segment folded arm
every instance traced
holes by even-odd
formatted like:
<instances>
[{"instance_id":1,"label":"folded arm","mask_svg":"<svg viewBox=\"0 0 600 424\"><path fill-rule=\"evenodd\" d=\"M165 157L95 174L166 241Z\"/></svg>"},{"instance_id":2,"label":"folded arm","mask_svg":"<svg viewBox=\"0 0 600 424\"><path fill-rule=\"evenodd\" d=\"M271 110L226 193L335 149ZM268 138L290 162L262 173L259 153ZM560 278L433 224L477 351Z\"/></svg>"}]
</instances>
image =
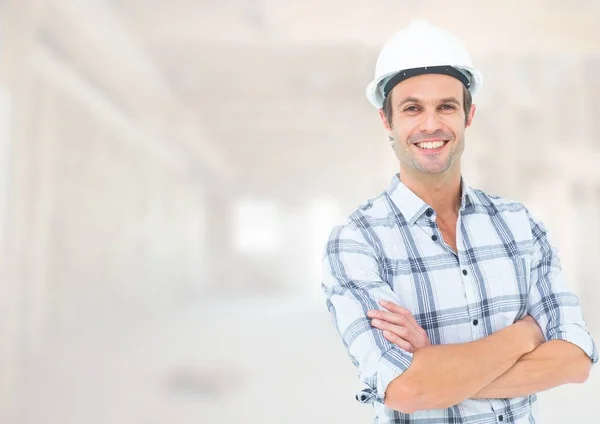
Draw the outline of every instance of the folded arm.
<instances>
[{"instance_id":1,"label":"folded arm","mask_svg":"<svg viewBox=\"0 0 600 424\"><path fill-rule=\"evenodd\" d=\"M409 413L422 410L446 408L459 403L477 393L511 368L521 356L536 349L537 330L532 324L525 322L518 322L481 340L462 344L426 346L415 352L411 366L401 375L389 384L385 398L385 403L389 408Z\"/></svg>"},{"instance_id":2,"label":"folded arm","mask_svg":"<svg viewBox=\"0 0 600 424\"><path fill-rule=\"evenodd\" d=\"M510 398L529 395L547 390L561 385L573 383L582 383L587 380L592 363L589 357L577 346L563 340L553 340L544 343L532 352L524 355L510 369L474 395L472 398Z\"/></svg>"},{"instance_id":3,"label":"folded arm","mask_svg":"<svg viewBox=\"0 0 600 424\"><path fill-rule=\"evenodd\" d=\"M530 222L534 247L531 264L531 287L528 298L528 314L535 318L542 330L546 341L534 351L524 356L508 371L475 395L474 398L507 398L527 395L547 390L564 384L585 382L588 378L591 366L598 361L597 349L584 321L578 297L571 290L563 272L559 257L549 238L547 231L542 222L528 213Z\"/></svg>"}]
</instances>

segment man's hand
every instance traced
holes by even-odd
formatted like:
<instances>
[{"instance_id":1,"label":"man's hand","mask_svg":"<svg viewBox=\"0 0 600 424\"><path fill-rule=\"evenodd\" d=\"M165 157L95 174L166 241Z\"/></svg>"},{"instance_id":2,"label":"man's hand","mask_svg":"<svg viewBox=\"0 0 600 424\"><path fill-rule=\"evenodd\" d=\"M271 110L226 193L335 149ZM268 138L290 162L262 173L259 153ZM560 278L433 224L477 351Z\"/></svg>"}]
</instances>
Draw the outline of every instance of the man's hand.
<instances>
[{"instance_id":1,"label":"man's hand","mask_svg":"<svg viewBox=\"0 0 600 424\"><path fill-rule=\"evenodd\" d=\"M367 315L372 318L372 325L376 328L382 330L385 338L392 343L409 352L414 352L423 347L431 344L424 329L420 327L412 315L410 311L391 302L381 301L380 304L388 311L376 310L368 311Z\"/></svg>"}]
</instances>

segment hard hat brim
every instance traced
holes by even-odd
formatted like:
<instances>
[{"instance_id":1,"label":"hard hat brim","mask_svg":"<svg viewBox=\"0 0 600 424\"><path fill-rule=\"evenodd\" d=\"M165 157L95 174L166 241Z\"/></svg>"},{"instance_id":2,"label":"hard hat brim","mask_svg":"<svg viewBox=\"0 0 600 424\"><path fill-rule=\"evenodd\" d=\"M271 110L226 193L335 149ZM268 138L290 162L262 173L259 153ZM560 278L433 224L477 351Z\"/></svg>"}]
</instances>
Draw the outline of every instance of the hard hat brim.
<instances>
[{"instance_id":1,"label":"hard hat brim","mask_svg":"<svg viewBox=\"0 0 600 424\"><path fill-rule=\"evenodd\" d=\"M380 83L390 76L404 72L404 70L390 73L383 75L369 83L366 89L366 96L369 101L375 108L380 109L383 107L384 101L385 99L380 88ZM449 67L463 70L468 72L471 76L470 81L470 85L468 88L472 95L476 93L480 90L483 83L483 77L481 72L477 69L471 67L461 66L454 66L448 65ZM427 74L428 72L419 72L412 76ZM431 73L440 73L438 72L429 72Z\"/></svg>"}]
</instances>

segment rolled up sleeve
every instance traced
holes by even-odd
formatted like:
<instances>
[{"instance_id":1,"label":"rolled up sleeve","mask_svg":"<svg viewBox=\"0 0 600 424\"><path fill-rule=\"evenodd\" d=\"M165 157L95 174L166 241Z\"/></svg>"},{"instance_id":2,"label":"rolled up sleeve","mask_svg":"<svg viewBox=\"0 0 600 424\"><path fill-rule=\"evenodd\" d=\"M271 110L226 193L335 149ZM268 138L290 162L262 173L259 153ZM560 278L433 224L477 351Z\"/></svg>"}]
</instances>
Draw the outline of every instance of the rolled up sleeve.
<instances>
[{"instance_id":1,"label":"rolled up sleeve","mask_svg":"<svg viewBox=\"0 0 600 424\"><path fill-rule=\"evenodd\" d=\"M597 363L599 358L597 348L584 319L578 296L571 291L563 270L557 253L548 236L546 228L542 222L530 214L529 216L534 244L533 259L531 263L531 285L528 300L528 313L537 320L545 335L546 340L563 340L577 345L589 356L593 363Z\"/></svg>"},{"instance_id":2,"label":"rolled up sleeve","mask_svg":"<svg viewBox=\"0 0 600 424\"><path fill-rule=\"evenodd\" d=\"M323 274L322 287L328 308L334 324L351 359L357 368L359 378L367 387L356 395L356 399L363 403L384 402L385 392L389 384L409 367L413 358L412 354L387 341L384 337L382 331L371 326L367 311L381 308L378 301L388 300L398 304L402 304L389 285L382 277L381 265L371 244L367 242L362 230L351 223L334 228L326 245L323 257Z\"/></svg>"}]
</instances>

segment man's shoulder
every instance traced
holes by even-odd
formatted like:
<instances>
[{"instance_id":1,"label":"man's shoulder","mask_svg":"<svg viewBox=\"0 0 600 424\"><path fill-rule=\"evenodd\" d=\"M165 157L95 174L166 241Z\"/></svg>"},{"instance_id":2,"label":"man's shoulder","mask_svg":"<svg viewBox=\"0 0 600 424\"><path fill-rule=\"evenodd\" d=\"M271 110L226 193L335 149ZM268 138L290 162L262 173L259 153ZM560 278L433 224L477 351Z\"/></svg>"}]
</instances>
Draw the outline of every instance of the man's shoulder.
<instances>
[{"instance_id":1,"label":"man's shoulder","mask_svg":"<svg viewBox=\"0 0 600 424\"><path fill-rule=\"evenodd\" d=\"M528 233L537 226L543 226L543 222L522 202L514 199L490 193L481 189L470 188L471 192L475 197L475 213L480 213L492 216L501 216L509 226L515 225L521 228L527 228Z\"/></svg>"},{"instance_id":2,"label":"man's shoulder","mask_svg":"<svg viewBox=\"0 0 600 424\"><path fill-rule=\"evenodd\" d=\"M475 198L475 204L487 208L496 209L501 212L528 212L526 207L521 201L491 193L482 189L470 188L470 192Z\"/></svg>"},{"instance_id":3,"label":"man's shoulder","mask_svg":"<svg viewBox=\"0 0 600 424\"><path fill-rule=\"evenodd\" d=\"M340 237L344 235L359 234L368 240L370 237L364 237L366 233L370 233L373 228L383 225L387 225L387 221L391 218L390 213L389 198L386 190L358 204L346 215L342 219L334 228L331 235L333 237Z\"/></svg>"},{"instance_id":4,"label":"man's shoulder","mask_svg":"<svg viewBox=\"0 0 600 424\"><path fill-rule=\"evenodd\" d=\"M352 226L362 226L374 224L379 221L390 217L389 196L386 189L377 195L366 200L358 204L349 214L346 219L346 224Z\"/></svg>"}]
</instances>

